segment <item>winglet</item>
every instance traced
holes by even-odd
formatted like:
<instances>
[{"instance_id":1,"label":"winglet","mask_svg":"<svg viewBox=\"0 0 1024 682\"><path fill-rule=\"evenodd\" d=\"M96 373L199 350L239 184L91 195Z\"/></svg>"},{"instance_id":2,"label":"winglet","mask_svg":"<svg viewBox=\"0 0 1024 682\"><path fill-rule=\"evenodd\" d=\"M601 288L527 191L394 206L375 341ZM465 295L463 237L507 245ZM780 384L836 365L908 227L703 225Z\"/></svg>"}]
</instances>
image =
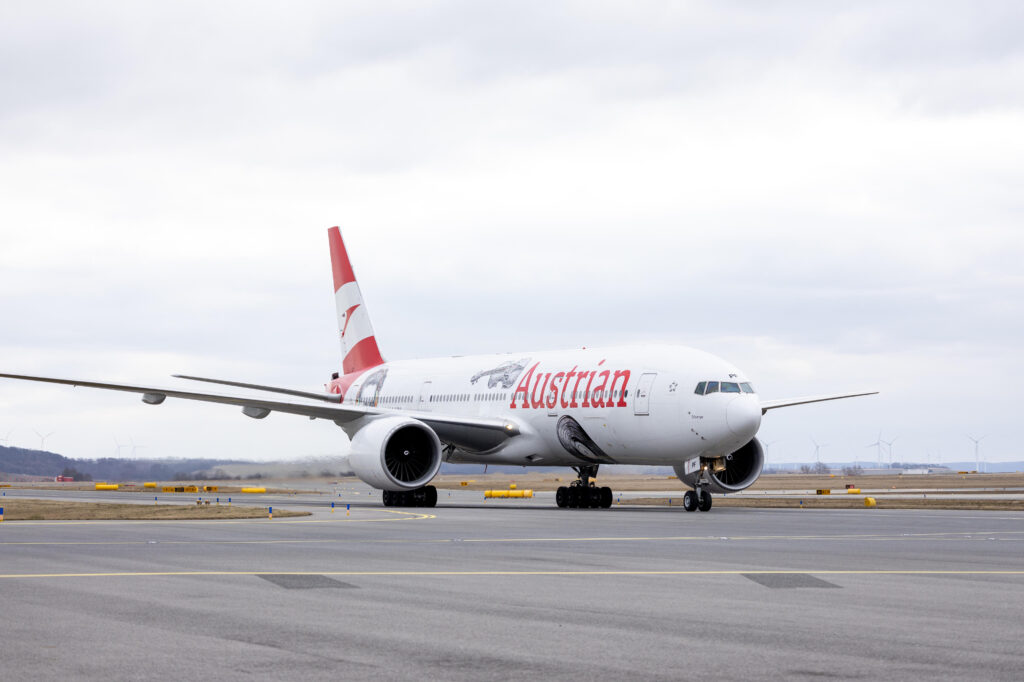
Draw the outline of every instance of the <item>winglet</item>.
<instances>
[{"instance_id":1,"label":"winglet","mask_svg":"<svg viewBox=\"0 0 1024 682\"><path fill-rule=\"evenodd\" d=\"M363 299L346 251L339 228L335 226L328 230L337 311L338 327L343 353L343 372L347 374L367 369L385 363L381 355Z\"/></svg>"}]
</instances>

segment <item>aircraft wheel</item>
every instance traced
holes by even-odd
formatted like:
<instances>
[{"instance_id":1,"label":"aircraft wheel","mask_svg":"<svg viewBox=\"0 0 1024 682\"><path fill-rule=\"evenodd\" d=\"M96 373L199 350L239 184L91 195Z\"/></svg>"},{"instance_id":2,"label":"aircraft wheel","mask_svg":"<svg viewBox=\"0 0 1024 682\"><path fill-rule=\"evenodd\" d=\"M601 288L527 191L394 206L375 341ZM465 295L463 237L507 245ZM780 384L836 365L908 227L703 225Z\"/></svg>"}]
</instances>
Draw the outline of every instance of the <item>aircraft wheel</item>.
<instances>
[{"instance_id":1,"label":"aircraft wheel","mask_svg":"<svg viewBox=\"0 0 1024 682\"><path fill-rule=\"evenodd\" d=\"M576 508L580 507L581 497L581 489L575 485L568 488L567 501L567 506L570 508Z\"/></svg>"},{"instance_id":2,"label":"aircraft wheel","mask_svg":"<svg viewBox=\"0 0 1024 682\"><path fill-rule=\"evenodd\" d=\"M384 507L388 507L393 506L394 503L392 491L387 490L383 490L381 496Z\"/></svg>"},{"instance_id":3,"label":"aircraft wheel","mask_svg":"<svg viewBox=\"0 0 1024 682\"><path fill-rule=\"evenodd\" d=\"M557 488L555 498L557 507L561 508L565 508L568 504L568 492L566 487L562 486Z\"/></svg>"},{"instance_id":4,"label":"aircraft wheel","mask_svg":"<svg viewBox=\"0 0 1024 682\"><path fill-rule=\"evenodd\" d=\"M438 497L437 490L435 486L426 486L424 490L425 494L425 498L423 506L432 508L436 506Z\"/></svg>"},{"instance_id":5,"label":"aircraft wheel","mask_svg":"<svg viewBox=\"0 0 1024 682\"><path fill-rule=\"evenodd\" d=\"M600 508L610 508L612 504L613 500L613 493L610 487L601 487L600 490Z\"/></svg>"},{"instance_id":6,"label":"aircraft wheel","mask_svg":"<svg viewBox=\"0 0 1024 682\"><path fill-rule=\"evenodd\" d=\"M699 494L698 503L698 509L702 512L706 512L710 510L712 506L712 496L709 492L703 491Z\"/></svg>"},{"instance_id":7,"label":"aircraft wheel","mask_svg":"<svg viewBox=\"0 0 1024 682\"><path fill-rule=\"evenodd\" d=\"M698 500L695 491L690 490L685 492L683 499L683 507L685 511L692 512L696 510L698 506Z\"/></svg>"}]
</instances>

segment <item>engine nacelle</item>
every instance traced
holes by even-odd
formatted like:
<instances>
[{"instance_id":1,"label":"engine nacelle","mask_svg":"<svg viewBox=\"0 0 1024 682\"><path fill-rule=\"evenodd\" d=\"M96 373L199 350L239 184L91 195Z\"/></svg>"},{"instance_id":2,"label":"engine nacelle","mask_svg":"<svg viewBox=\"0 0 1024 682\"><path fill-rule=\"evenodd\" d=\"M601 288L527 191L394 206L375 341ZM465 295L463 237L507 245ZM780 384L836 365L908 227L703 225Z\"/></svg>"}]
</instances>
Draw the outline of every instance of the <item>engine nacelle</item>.
<instances>
[{"instance_id":1,"label":"engine nacelle","mask_svg":"<svg viewBox=\"0 0 1024 682\"><path fill-rule=\"evenodd\" d=\"M707 468L711 482L708 489L713 492L722 493L736 492L750 487L760 475L764 464L764 450L759 441L755 438L738 450L724 457L701 458L701 469ZM683 473L682 464L673 467L678 478L685 484L695 488L701 476L701 470L688 474Z\"/></svg>"},{"instance_id":2,"label":"engine nacelle","mask_svg":"<svg viewBox=\"0 0 1024 682\"><path fill-rule=\"evenodd\" d=\"M374 418L357 431L351 442L350 464L355 474L364 482L379 489L394 491L413 490L424 486L438 473L442 458L442 446L436 433L424 423L414 419L400 416Z\"/></svg>"}]
</instances>

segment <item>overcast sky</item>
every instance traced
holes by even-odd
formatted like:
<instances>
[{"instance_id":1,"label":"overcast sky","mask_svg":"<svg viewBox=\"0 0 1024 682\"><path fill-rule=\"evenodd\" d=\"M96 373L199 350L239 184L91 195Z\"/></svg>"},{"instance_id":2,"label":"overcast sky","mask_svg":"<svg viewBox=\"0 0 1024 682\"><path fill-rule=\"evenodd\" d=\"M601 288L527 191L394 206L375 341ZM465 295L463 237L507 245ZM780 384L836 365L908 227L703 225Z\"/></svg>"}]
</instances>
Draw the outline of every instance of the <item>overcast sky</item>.
<instances>
[{"instance_id":1,"label":"overcast sky","mask_svg":"<svg viewBox=\"0 0 1024 682\"><path fill-rule=\"evenodd\" d=\"M826 461L875 457L867 443L896 437L895 459L946 461L974 457L967 435L984 436L982 455L993 460L1018 459L1024 334L1024 5L1018 2L483 3L479 2L172 3L6 2L0 4L0 371L176 385L170 373L189 373L317 389L339 365L326 228L341 224L384 355L390 359L657 341L691 344L743 367L765 399L873 388L882 396L769 412L760 431L774 461L813 461L815 437ZM42 432L48 449L73 457L110 457L133 438L138 456L275 459L345 452L348 442L336 426L281 414L256 422L230 407L173 401L151 408L132 395L0 380L0 440L38 448Z\"/></svg>"}]
</instances>

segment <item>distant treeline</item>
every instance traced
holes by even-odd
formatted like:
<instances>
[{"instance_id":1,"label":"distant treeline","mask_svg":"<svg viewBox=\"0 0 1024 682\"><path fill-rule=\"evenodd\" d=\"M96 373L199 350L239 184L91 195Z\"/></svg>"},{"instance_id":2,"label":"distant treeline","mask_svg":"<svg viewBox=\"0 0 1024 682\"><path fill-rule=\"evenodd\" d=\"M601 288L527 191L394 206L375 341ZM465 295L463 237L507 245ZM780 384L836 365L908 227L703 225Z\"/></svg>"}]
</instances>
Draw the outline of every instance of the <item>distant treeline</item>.
<instances>
[{"instance_id":1,"label":"distant treeline","mask_svg":"<svg viewBox=\"0 0 1024 682\"><path fill-rule=\"evenodd\" d=\"M200 474L213 471L223 465L243 463L236 460L220 460L205 458L150 460L110 458L102 458L94 460L68 458L55 453L21 448L0 446L0 473L53 477L60 475L69 475L81 480L133 481L144 480L189 480L200 477Z\"/></svg>"}]
</instances>

